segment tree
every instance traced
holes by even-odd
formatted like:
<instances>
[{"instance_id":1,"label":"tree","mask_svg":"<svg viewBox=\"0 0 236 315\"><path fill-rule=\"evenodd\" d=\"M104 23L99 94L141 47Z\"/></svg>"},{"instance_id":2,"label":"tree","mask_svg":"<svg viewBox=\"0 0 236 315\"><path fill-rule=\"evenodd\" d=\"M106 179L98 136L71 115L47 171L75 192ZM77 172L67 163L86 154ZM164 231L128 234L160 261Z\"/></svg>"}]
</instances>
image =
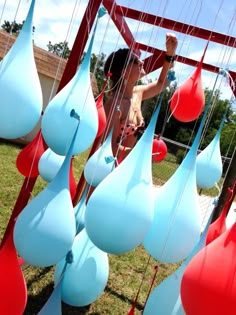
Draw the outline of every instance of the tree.
<instances>
[{"instance_id":1,"label":"tree","mask_svg":"<svg viewBox=\"0 0 236 315\"><path fill-rule=\"evenodd\" d=\"M21 23L17 23L16 21L10 22L6 20L4 20L4 22L1 26L1 27L4 31L13 35L18 36L20 31L21 31L22 28L25 21L24 21ZM33 32L35 32L35 28L33 25Z\"/></svg>"},{"instance_id":2,"label":"tree","mask_svg":"<svg viewBox=\"0 0 236 315\"><path fill-rule=\"evenodd\" d=\"M102 53L98 55L92 54L91 56L91 60L90 71L95 74L96 80L97 80L98 90L101 91L105 78L105 76L103 70L104 66L105 58L106 57L104 53Z\"/></svg>"},{"instance_id":3,"label":"tree","mask_svg":"<svg viewBox=\"0 0 236 315\"><path fill-rule=\"evenodd\" d=\"M56 55L65 59L68 59L70 55L71 51L70 47L69 49L68 43L67 41L61 42L54 44L53 45L51 41L50 40L47 46L48 47L48 51Z\"/></svg>"}]
</instances>

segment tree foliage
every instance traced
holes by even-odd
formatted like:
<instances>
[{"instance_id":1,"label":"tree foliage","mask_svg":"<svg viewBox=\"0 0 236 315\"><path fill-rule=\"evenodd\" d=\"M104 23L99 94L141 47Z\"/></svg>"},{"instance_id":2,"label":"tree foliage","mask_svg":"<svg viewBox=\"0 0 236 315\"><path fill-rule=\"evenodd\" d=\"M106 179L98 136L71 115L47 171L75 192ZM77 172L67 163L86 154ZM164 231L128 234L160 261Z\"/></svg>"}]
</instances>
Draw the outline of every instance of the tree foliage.
<instances>
[{"instance_id":1,"label":"tree foliage","mask_svg":"<svg viewBox=\"0 0 236 315\"><path fill-rule=\"evenodd\" d=\"M66 41L53 44L52 43L50 40L47 46L48 47L48 51L56 55L65 59L68 59L70 55L71 51L71 50L68 45L68 42Z\"/></svg>"},{"instance_id":2,"label":"tree foliage","mask_svg":"<svg viewBox=\"0 0 236 315\"><path fill-rule=\"evenodd\" d=\"M225 114L225 120L220 139L221 154L225 156L231 157L236 146L236 138L235 134L236 126L236 113L233 111L230 100L222 100L220 97L220 90L212 91L205 88L205 104L211 103L209 109L204 131L203 138L200 149L203 149L211 142L220 126L221 121ZM169 102L176 88L176 85L172 85L171 87L163 92L164 93L155 133L160 134L165 137L185 145L191 146L195 137L203 115L203 112L198 119L191 122L185 123L176 120L171 114L169 107ZM146 123L150 121L151 116L158 100L157 98L152 98L154 99L143 101L143 111ZM173 147L171 151L176 154L178 149Z\"/></svg>"},{"instance_id":3,"label":"tree foliage","mask_svg":"<svg viewBox=\"0 0 236 315\"><path fill-rule=\"evenodd\" d=\"M22 28L25 21L21 22L23 23L18 23L15 21L11 22L6 20L3 21L5 22L1 25L1 29L2 29L6 32L16 36L18 36L20 31L21 31ZM35 28L33 25L33 32L35 32Z\"/></svg>"}]
</instances>

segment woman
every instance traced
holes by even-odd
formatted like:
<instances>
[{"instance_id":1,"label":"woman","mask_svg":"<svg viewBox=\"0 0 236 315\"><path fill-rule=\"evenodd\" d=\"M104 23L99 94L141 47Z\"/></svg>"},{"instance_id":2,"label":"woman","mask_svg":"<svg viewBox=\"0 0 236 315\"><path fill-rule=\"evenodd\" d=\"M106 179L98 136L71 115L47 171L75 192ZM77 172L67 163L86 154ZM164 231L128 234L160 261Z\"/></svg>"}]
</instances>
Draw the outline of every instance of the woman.
<instances>
[{"instance_id":1,"label":"woman","mask_svg":"<svg viewBox=\"0 0 236 315\"><path fill-rule=\"evenodd\" d=\"M137 140L137 135L140 130L144 128L144 122L141 110L141 104L143 100L151 98L161 93L169 84L167 77L168 71L173 65L177 43L177 37L173 34L166 34L166 57L158 80L146 85L135 85L137 81L147 74L145 73L143 67L143 62L134 54L128 49L120 49L109 56L105 62L104 71L106 76L111 72L111 79L112 84L107 103L105 104L105 108L108 119L108 124L113 127L112 146L113 153L117 158L120 163L123 160L133 148Z\"/></svg>"}]
</instances>

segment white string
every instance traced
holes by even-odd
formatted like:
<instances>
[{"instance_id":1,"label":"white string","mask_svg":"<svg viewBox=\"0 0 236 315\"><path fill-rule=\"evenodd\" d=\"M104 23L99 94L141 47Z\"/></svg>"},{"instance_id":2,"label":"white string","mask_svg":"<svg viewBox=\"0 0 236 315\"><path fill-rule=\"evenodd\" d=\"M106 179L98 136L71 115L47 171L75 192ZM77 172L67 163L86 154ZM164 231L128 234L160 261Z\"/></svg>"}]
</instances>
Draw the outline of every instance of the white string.
<instances>
[{"instance_id":1,"label":"white string","mask_svg":"<svg viewBox=\"0 0 236 315\"><path fill-rule=\"evenodd\" d=\"M0 18L0 25L1 25L4 12L7 0L5 0L4 5L3 3L3 7Z\"/></svg>"},{"instance_id":2,"label":"white string","mask_svg":"<svg viewBox=\"0 0 236 315\"><path fill-rule=\"evenodd\" d=\"M51 101L54 96L55 90L57 85L59 74L61 70L62 64L64 60L63 56L66 46L65 48L65 44L62 53L61 51L61 56L58 57L60 57L56 72L51 90L51 92L49 96L48 103ZM69 38L71 34L72 27L75 22L75 14L77 5L79 8L80 3L79 1L79 6L78 4L78 0L76 0L74 5L71 17L67 31L66 37L65 38L64 43L68 42Z\"/></svg>"},{"instance_id":3,"label":"white string","mask_svg":"<svg viewBox=\"0 0 236 315\"><path fill-rule=\"evenodd\" d=\"M12 31L14 24L14 21L17 21L16 20L16 19L19 9L21 2L21 0L19 0L16 10L14 18L14 20L13 22L12 23L10 31L10 35L12 35ZM9 49L10 37L10 36L8 36L7 41L5 45L5 46L4 57ZM2 63L0 63L0 68L1 70ZM4 7L5 9L5 5L4 3ZM2 14L3 16L3 12L2 10ZM5 2L6 4L6 1ZM2 16L1 17L2 19Z\"/></svg>"}]
</instances>

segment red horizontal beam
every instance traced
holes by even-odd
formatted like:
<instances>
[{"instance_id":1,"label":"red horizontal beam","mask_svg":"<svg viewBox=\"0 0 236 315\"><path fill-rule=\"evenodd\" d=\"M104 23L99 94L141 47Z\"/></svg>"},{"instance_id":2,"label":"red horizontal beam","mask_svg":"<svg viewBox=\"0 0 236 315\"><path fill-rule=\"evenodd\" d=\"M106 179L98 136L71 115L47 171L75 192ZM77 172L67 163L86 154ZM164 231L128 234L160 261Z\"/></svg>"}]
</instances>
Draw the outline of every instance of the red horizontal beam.
<instances>
[{"instance_id":1,"label":"red horizontal beam","mask_svg":"<svg viewBox=\"0 0 236 315\"><path fill-rule=\"evenodd\" d=\"M198 27L180 22L179 22L162 17L153 15L148 13L144 13L134 9L128 8L121 6L117 6L117 10L123 11L125 17L132 18L130 19L140 20L140 22L148 23L149 24L168 29L178 32L190 35L199 38L208 40L210 37L210 41L231 47L236 48L236 38L225 34L219 33Z\"/></svg>"}]
</instances>

